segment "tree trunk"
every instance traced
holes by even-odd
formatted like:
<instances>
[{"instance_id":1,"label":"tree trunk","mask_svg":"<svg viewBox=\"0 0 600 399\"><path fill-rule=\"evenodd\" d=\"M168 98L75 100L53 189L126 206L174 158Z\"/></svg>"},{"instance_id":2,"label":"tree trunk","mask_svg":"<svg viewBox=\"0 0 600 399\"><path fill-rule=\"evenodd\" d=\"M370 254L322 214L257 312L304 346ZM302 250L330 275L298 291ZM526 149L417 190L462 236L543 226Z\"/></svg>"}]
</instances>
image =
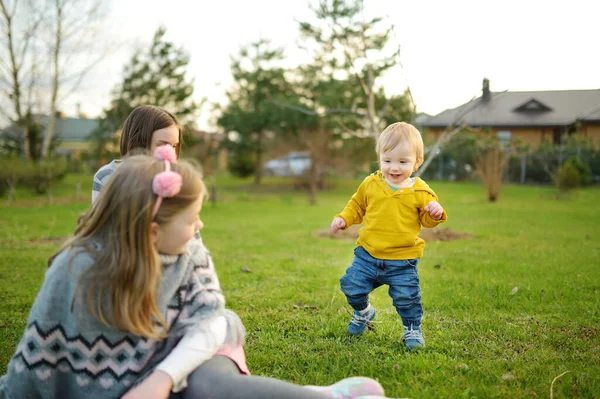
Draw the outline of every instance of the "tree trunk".
<instances>
[{"instance_id":1,"label":"tree trunk","mask_svg":"<svg viewBox=\"0 0 600 399\"><path fill-rule=\"evenodd\" d=\"M527 155L525 154L523 155L521 155L521 161L520 180L520 184L525 184L526 178L526 177Z\"/></svg>"},{"instance_id":2,"label":"tree trunk","mask_svg":"<svg viewBox=\"0 0 600 399\"><path fill-rule=\"evenodd\" d=\"M22 128L23 130L23 140L24 140L23 144L24 148L23 149L26 161L27 160L31 160L33 151L32 152L31 143L29 137L29 124L25 123Z\"/></svg>"},{"instance_id":3,"label":"tree trunk","mask_svg":"<svg viewBox=\"0 0 600 399\"><path fill-rule=\"evenodd\" d=\"M263 165L262 164L262 155L263 151L262 147L263 133L259 131L257 138L256 161L256 166L254 184L257 185L261 185L263 171L262 170Z\"/></svg>"},{"instance_id":4,"label":"tree trunk","mask_svg":"<svg viewBox=\"0 0 600 399\"><path fill-rule=\"evenodd\" d=\"M9 53L10 61L10 73L12 81L12 92L9 91L9 96L13 103L15 110L16 118L13 123L20 129L23 136L23 151L26 159L29 160L31 159L27 122L24 117L21 107L21 99L22 95L21 88L21 83L19 75L21 68L17 62L17 56L15 53L12 19L14 12L11 14L3 1L0 1L0 5L6 22L5 30L6 38L6 45Z\"/></svg>"},{"instance_id":5,"label":"tree trunk","mask_svg":"<svg viewBox=\"0 0 600 399\"><path fill-rule=\"evenodd\" d=\"M311 155L310 179L310 194L309 201L310 205L316 205L317 201L319 180L318 171L318 166L313 153Z\"/></svg>"},{"instance_id":6,"label":"tree trunk","mask_svg":"<svg viewBox=\"0 0 600 399\"><path fill-rule=\"evenodd\" d=\"M366 94L367 96L368 120L371 135L376 143L379 133L379 129L377 124L375 112L375 102L373 90L374 79L373 74L373 67L369 63L368 68L368 90Z\"/></svg>"},{"instance_id":7,"label":"tree trunk","mask_svg":"<svg viewBox=\"0 0 600 399\"><path fill-rule=\"evenodd\" d=\"M55 132L57 105L57 100L59 88L59 58L61 46L62 32L62 8L59 0L55 0L57 16L57 24L56 28L55 45L53 53L53 68L54 66L51 99L50 110L50 114L48 123L44 137L41 153L41 158L45 160L48 156L50 151L50 145Z\"/></svg>"}]
</instances>

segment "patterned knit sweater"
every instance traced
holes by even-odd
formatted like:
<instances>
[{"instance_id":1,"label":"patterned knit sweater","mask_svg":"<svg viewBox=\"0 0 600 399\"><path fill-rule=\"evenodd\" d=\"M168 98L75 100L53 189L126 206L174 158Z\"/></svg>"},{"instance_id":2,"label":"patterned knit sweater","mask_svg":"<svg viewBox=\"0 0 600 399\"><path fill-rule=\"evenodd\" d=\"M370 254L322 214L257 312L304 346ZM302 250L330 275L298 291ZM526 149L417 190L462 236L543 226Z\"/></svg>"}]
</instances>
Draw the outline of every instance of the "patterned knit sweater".
<instances>
[{"instance_id":1,"label":"patterned knit sweater","mask_svg":"<svg viewBox=\"0 0 600 399\"><path fill-rule=\"evenodd\" d=\"M194 239L189 243L185 253L177 257L161 257L164 266L161 284L157 298L158 306L169 327L169 337L161 341L148 340L100 323L88 312L86 282L85 278L76 293L75 288L80 277L95 262L91 254L73 249L67 250L57 256L46 273L45 280L31 310L25 332L7 368L7 374L0 378L0 399L58 398L63 399L78 398L118 398L145 378L169 353L185 333L202 331L202 325L212 318L225 316L229 325L225 345L233 346L242 345L245 334L243 324L233 312L224 309L225 303L211 258L200 240ZM73 308L71 306L74 293L76 295Z\"/></svg>"}]
</instances>

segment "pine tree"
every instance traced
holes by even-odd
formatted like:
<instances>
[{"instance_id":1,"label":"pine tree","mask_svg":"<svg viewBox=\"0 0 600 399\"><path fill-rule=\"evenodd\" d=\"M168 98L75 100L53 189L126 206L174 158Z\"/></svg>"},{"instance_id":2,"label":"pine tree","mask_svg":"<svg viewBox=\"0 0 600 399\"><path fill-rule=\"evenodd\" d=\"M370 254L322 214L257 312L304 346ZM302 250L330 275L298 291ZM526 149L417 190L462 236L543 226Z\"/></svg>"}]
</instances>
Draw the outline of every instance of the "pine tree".
<instances>
[{"instance_id":1,"label":"pine tree","mask_svg":"<svg viewBox=\"0 0 600 399\"><path fill-rule=\"evenodd\" d=\"M186 80L186 72L189 62L189 56L184 49L178 47L164 38L166 31L165 27L159 27L155 34L150 48L145 51L137 51L132 58L129 65L125 67L123 80L113 91L111 104L104 112L104 116L101 120L98 129L92 133L92 138L96 143L96 157L102 157L106 152L109 143L116 145L116 133L132 110L141 105L154 105L164 108L175 115L183 125L193 123L200 105L193 101L194 79Z\"/></svg>"},{"instance_id":2,"label":"pine tree","mask_svg":"<svg viewBox=\"0 0 600 399\"><path fill-rule=\"evenodd\" d=\"M260 40L241 48L239 55L232 59L231 72L234 80L234 84L227 93L228 103L222 110L217 123L227 131L237 133L237 139L228 143L232 156L233 172L242 175L255 174L255 184L261 184L263 156L266 148L266 137L268 133L276 134L282 132L281 128L287 111L279 106L277 102L280 97L290 93L290 87L285 78L285 70L276 64L283 59L283 51L279 49L271 49L269 41L265 40Z\"/></svg>"}]
</instances>

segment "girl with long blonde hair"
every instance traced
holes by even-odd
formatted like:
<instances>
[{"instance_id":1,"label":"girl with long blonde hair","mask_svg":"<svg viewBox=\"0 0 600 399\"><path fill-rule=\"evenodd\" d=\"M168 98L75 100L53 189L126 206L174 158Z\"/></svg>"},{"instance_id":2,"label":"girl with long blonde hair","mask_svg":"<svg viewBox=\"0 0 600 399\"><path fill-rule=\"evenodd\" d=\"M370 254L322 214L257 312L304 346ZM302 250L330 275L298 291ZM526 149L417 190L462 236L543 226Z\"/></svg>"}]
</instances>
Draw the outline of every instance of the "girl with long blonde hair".
<instances>
[{"instance_id":1,"label":"girl with long blonde hair","mask_svg":"<svg viewBox=\"0 0 600 399\"><path fill-rule=\"evenodd\" d=\"M383 395L383 389L376 381L362 377L349 378L327 387L303 387L279 380L249 375L242 348L245 334L244 326L235 313L227 310L211 257L196 234L203 226L198 216L207 193L201 177L191 164L177 161L177 154L171 145L157 148L155 157L140 155L128 156L115 172L91 208L80 218L73 236L50 261L44 282L30 312L25 332L7 368L7 374L0 378L0 398L82 398L171 399L180 398L243 399L286 398L294 399L365 398L369 395Z\"/></svg>"}]
</instances>

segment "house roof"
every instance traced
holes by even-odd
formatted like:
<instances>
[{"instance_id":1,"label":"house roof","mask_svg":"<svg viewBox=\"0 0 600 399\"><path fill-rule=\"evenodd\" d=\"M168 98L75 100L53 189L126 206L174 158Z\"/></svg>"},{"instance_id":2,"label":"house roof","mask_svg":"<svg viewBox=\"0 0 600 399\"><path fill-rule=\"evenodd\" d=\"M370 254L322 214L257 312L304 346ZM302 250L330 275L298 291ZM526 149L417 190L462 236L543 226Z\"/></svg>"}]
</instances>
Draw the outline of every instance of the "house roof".
<instances>
[{"instance_id":1,"label":"house roof","mask_svg":"<svg viewBox=\"0 0 600 399\"><path fill-rule=\"evenodd\" d=\"M582 121L591 122L600 122L600 103L598 106L592 109L581 118Z\"/></svg>"},{"instance_id":2,"label":"house roof","mask_svg":"<svg viewBox=\"0 0 600 399\"><path fill-rule=\"evenodd\" d=\"M87 141L91 132L97 128L99 121L96 119L87 119L79 118L66 117L62 118L56 118L56 122L55 131L57 136L61 138L63 142ZM47 126L49 116L45 116L41 118L41 123L43 126Z\"/></svg>"},{"instance_id":3,"label":"house roof","mask_svg":"<svg viewBox=\"0 0 600 399\"><path fill-rule=\"evenodd\" d=\"M414 118L412 122L414 125L418 126L422 126L423 122L427 120L432 117L432 116L426 113L418 113Z\"/></svg>"},{"instance_id":4,"label":"house roof","mask_svg":"<svg viewBox=\"0 0 600 399\"><path fill-rule=\"evenodd\" d=\"M600 121L600 89L594 90L535 91L511 92L490 92L490 99L485 101L480 97L470 101L456 108L446 110L422 122L423 127L432 127L445 128L453 123L457 125L464 123L474 127L526 127L559 126L570 125L578 121Z\"/></svg>"}]
</instances>

